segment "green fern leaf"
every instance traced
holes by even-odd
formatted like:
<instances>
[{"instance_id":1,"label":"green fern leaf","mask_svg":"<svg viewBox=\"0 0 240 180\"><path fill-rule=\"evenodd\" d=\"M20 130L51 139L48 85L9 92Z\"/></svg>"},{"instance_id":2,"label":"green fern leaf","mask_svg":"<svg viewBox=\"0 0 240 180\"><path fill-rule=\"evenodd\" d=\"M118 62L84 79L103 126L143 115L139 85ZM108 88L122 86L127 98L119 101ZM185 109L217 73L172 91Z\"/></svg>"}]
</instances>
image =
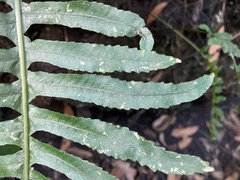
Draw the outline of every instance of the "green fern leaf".
<instances>
[{"instance_id":1,"label":"green fern leaf","mask_svg":"<svg viewBox=\"0 0 240 180\"><path fill-rule=\"evenodd\" d=\"M20 151L14 154L4 156L0 156L0 178L7 177L16 177L21 178L22 173L22 169L23 163L22 163L24 160L23 151Z\"/></svg>"},{"instance_id":2,"label":"green fern leaf","mask_svg":"<svg viewBox=\"0 0 240 180\"><path fill-rule=\"evenodd\" d=\"M0 90L1 88L0 95L0 107L8 107L14 109L18 110L16 111L21 111L21 90L19 86L19 83L16 83L12 84L0 84Z\"/></svg>"},{"instance_id":3,"label":"green fern leaf","mask_svg":"<svg viewBox=\"0 0 240 180\"><path fill-rule=\"evenodd\" d=\"M130 159L138 162L142 165L146 165L155 171L159 170L166 173L189 174L196 172L207 172L212 170L209 166L209 164L195 157L187 155L180 155L176 153L166 151L164 148L157 147L151 142L146 140L142 137L126 128L123 128L97 120L82 118L71 117L35 107L31 107L30 110L31 129L31 133L38 131L46 131L80 143L98 151L98 152L106 154L115 158L120 158L124 160Z\"/></svg>"},{"instance_id":4,"label":"green fern leaf","mask_svg":"<svg viewBox=\"0 0 240 180\"><path fill-rule=\"evenodd\" d=\"M37 171L33 170L31 170L30 173L30 180L48 180L48 178L47 178Z\"/></svg>"},{"instance_id":5,"label":"green fern leaf","mask_svg":"<svg viewBox=\"0 0 240 180\"><path fill-rule=\"evenodd\" d=\"M170 106L193 100L199 97L208 89L212 82L213 75L206 75L193 81L178 84L150 83L132 81L128 82L114 79L109 76L89 74L52 74L41 72L29 72L28 67L34 62L46 62L57 66L74 70L103 73L116 71L137 72L146 72L166 68L180 61L178 59L150 52L153 46L153 39L151 33L145 26L144 22L138 15L101 4L82 0L69 2L37 2L28 4L15 0L15 4L10 0L0 0L7 3L12 7L13 11L8 13L0 13L0 35L8 38L17 46L8 50L0 49L0 72L11 73L18 78L14 83L0 83L0 107L7 107L19 112L21 115L14 119L0 122L0 177L15 177L26 180L30 179L45 180L44 176L31 168L34 164L40 164L48 166L64 174L73 179L116 179L100 168L92 164L74 156L56 149L35 139L31 135L37 131L47 131L76 141L100 152L116 158L131 159L149 167L154 171L159 170L168 173L189 174L195 172L207 172L212 170L209 164L196 157L168 152L162 148L156 147L150 142L125 128L118 127L100 121L66 116L47 110L28 105L31 100L40 95L54 97L67 98L109 107L123 109L156 108L161 107L166 108ZM115 37L120 36L126 36L130 37L138 35L142 37L140 41L140 50L117 46L113 47L93 44L54 42L43 40L38 40L31 42L23 35L32 24L58 24L70 27L77 27ZM116 141L127 146L119 149L113 145ZM12 150L5 153L6 149ZM195 164L189 165L189 161ZM65 55L70 55L69 59Z\"/></svg>"},{"instance_id":6,"label":"green fern leaf","mask_svg":"<svg viewBox=\"0 0 240 180\"><path fill-rule=\"evenodd\" d=\"M23 9L23 13L25 21L25 31L33 24L59 24L64 25L70 27L79 27L83 29L89 30L104 34L108 36L114 36L112 37L122 36L126 36L130 37L138 35L140 29L145 26L144 20L137 15L130 12L119 10L116 8L106 5L98 3L85 1L86 0L77 0L79 1L65 2L45 2L47 3L36 2L29 4L24 4Z\"/></svg>"},{"instance_id":7,"label":"green fern leaf","mask_svg":"<svg viewBox=\"0 0 240 180\"><path fill-rule=\"evenodd\" d=\"M0 29L1 35L7 37L15 43L17 42L16 33L16 27L15 23L16 23L14 14L15 13L11 12L7 14L0 12Z\"/></svg>"},{"instance_id":8,"label":"green fern leaf","mask_svg":"<svg viewBox=\"0 0 240 180\"><path fill-rule=\"evenodd\" d=\"M98 167L93 164L80 159L80 158L75 157L72 155L62 152L59 150L51 146L44 143L42 143L32 138L31 137L31 142L30 146L31 150L31 164L36 164L34 163L46 165L67 175L69 178L74 179L84 179L82 180L98 179L115 180L116 178L110 175L106 172L102 171L102 169Z\"/></svg>"},{"instance_id":9,"label":"green fern leaf","mask_svg":"<svg viewBox=\"0 0 240 180\"><path fill-rule=\"evenodd\" d=\"M73 70L78 70L90 72L111 72L115 71L136 72L148 72L153 70L164 69L177 63L181 62L179 59L168 56L158 54L154 52L150 52L143 50L131 49L126 47L114 46L116 47L93 44L82 43L64 42L51 41L41 40L36 40L26 45L26 51L28 59L28 63L37 62L46 62L63 68L67 68Z\"/></svg>"},{"instance_id":10,"label":"green fern leaf","mask_svg":"<svg viewBox=\"0 0 240 180\"><path fill-rule=\"evenodd\" d=\"M142 43L140 45L141 49L148 50L152 50L153 44L153 38L151 32L145 28L144 29L145 24L143 20L137 15L133 13L126 11L119 10L113 7L98 3L85 1L86 0L77 0L79 1L65 2L50 2L42 3L36 2L29 4L24 4L23 9L23 14L25 19L24 28L26 31L33 23L44 24L59 24L64 25L70 27L79 27L83 29L89 30L115 37L120 36L125 36L132 37L138 35L142 37Z\"/></svg>"},{"instance_id":11,"label":"green fern leaf","mask_svg":"<svg viewBox=\"0 0 240 180\"><path fill-rule=\"evenodd\" d=\"M6 72L11 73L18 77L19 77L19 57L17 51L14 49L10 49L8 50L4 49L0 49L0 57L1 55L0 62L0 72Z\"/></svg>"},{"instance_id":12,"label":"green fern leaf","mask_svg":"<svg viewBox=\"0 0 240 180\"><path fill-rule=\"evenodd\" d=\"M43 96L67 98L78 100L84 102L92 102L101 106L128 110L128 109L151 108L165 108L185 102L191 101L201 96L210 86L213 80L214 75L206 75L193 81L177 84L167 83L169 84L161 83L155 83L151 82L147 83L137 82L133 81L129 82L114 79L108 76L103 76L88 74L79 75L75 74L51 74L40 72L35 73L29 73L28 79L30 90L30 100L37 96Z\"/></svg>"},{"instance_id":13,"label":"green fern leaf","mask_svg":"<svg viewBox=\"0 0 240 180\"><path fill-rule=\"evenodd\" d=\"M0 131L0 139L1 137L0 146L1 146L5 145L10 144L16 145L20 147L23 147L23 143L21 137L22 139L22 134L23 130L21 126L22 126L22 119L23 118L19 117L13 120L1 122Z\"/></svg>"}]
</instances>

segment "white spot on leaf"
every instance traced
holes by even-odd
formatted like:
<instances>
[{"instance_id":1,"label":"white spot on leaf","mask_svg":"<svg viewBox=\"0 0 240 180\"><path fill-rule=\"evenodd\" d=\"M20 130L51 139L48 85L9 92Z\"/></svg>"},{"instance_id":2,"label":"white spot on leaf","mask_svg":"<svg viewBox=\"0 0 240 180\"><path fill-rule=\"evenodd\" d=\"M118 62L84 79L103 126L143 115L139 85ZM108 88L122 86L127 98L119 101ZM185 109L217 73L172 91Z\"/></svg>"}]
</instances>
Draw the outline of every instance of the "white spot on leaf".
<instances>
[{"instance_id":1,"label":"white spot on leaf","mask_svg":"<svg viewBox=\"0 0 240 180\"><path fill-rule=\"evenodd\" d=\"M206 167L202 170L205 172L210 172L214 171L214 168L210 166Z\"/></svg>"},{"instance_id":2,"label":"white spot on leaf","mask_svg":"<svg viewBox=\"0 0 240 180\"><path fill-rule=\"evenodd\" d=\"M181 158L181 155L177 155L176 158Z\"/></svg>"},{"instance_id":3,"label":"white spot on leaf","mask_svg":"<svg viewBox=\"0 0 240 180\"><path fill-rule=\"evenodd\" d=\"M70 8L70 4L68 4L67 7L67 12L71 12L74 11Z\"/></svg>"},{"instance_id":4,"label":"white spot on leaf","mask_svg":"<svg viewBox=\"0 0 240 180\"><path fill-rule=\"evenodd\" d=\"M102 66L104 63L105 62L102 62L98 65Z\"/></svg>"},{"instance_id":5,"label":"white spot on leaf","mask_svg":"<svg viewBox=\"0 0 240 180\"><path fill-rule=\"evenodd\" d=\"M122 105L120 107L120 109L124 109L126 102L122 103Z\"/></svg>"},{"instance_id":6,"label":"white spot on leaf","mask_svg":"<svg viewBox=\"0 0 240 180\"><path fill-rule=\"evenodd\" d=\"M141 139L140 138L137 132L133 132L134 135L137 139Z\"/></svg>"},{"instance_id":7,"label":"white spot on leaf","mask_svg":"<svg viewBox=\"0 0 240 180\"><path fill-rule=\"evenodd\" d=\"M141 53L142 58L145 54L145 50L142 50Z\"/></svg>"},{"instance_id":8,"label":"white spot on leaf","mask_svg":"<svg viewBox=\"0 0 240 180\"><path fill-rule=\"evenodd\" d=\"M24 7L24 11L31 11L31 7L29 5Z\"/></svg>"},{"instance_id":9,"label":"white spot on leaf","mask_svg":"<svg viewBox=\"0 0 240 180\"><path fill-rule=\"evenodd\" d=\"M117 31L116 27L113 27L113 31L116 32L117 32Z\"/></svg>"},{"instance_id":10,"label":"white spot on leaf","mask_svg":"<svg viewBox=\"0 0 240 180\"><path fill-rule=\"evenodd\" d=\"M85 65L85 62L84 61L80 61L81 66L82 65Z\"/></svg>"}]
</instances>

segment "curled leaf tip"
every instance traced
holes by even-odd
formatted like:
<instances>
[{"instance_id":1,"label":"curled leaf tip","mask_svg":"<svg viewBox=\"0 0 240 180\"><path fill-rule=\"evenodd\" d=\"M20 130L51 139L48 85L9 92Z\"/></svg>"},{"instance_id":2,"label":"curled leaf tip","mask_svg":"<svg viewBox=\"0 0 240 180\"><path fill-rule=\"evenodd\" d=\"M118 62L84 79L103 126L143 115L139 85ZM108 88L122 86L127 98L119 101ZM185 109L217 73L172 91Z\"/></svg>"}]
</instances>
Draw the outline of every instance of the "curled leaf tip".
<instances>
[{"instance_id":1,"label":"curled leaf tip","mask_svg":"<svg viewBox=\"0 0 240 180\"><path fill-rule=\"evenodd\" d=\"M152 35L148 28L144 27L142 28L141 28L139 32L138 32L141 37L140 44L140 49L142 50L146 50L151 51L153 47L154 43L154 40Z\"/></svg>"},{"instance_id":2,"label":"curled leaf tip","mask_svg":"<svg viewBox=\"0 0 240 180\"><path fill-rule=\"evenodd\" d=\"M211 166L207 166L209 167L206 167L202 170L205 172L210 172L214 171L214 168Z\"/></svg>"},{"instance_id":3,"label":"curled leaf tip","mask_svg":"<svg viewBox=\"0 0 240 180\"><path fill-rule=\"evenodd\" d=\"M176 58L176 63L182 63L182 61L180 59Z\"/></svg>"}]
</instances>

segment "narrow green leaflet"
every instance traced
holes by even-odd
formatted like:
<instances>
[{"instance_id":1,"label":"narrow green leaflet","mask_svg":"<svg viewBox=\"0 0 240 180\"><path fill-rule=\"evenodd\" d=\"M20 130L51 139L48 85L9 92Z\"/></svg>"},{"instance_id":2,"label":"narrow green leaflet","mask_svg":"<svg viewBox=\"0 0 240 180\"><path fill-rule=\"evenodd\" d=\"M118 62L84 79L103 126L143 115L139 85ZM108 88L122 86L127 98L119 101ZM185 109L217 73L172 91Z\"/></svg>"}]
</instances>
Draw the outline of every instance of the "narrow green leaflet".
<instances>
[{"instance_id":1,"label":"narrow green leaflet","mask_svg":"<svg viewBox=\"0 0 240 180\"><path fill-rule=\"evenodd\" d=\"M16 110L20 112L21 108L21 88L18 83L14 83L10 84L0 84L0 90L1 88L0 95L0 107L8 107Z\"/></svg>"},{"instance_id":2,"label":"narrow green leaflet","mask_svg":"<svg viewBox=\"0 0 240 180\"><path fill-rule=\"evenodd\" d=\"M33 170L31 170L30 175L30 180L50 180L47 178L37 171Z\"/></svg>"},{"instance_id":3,"label":"narrow green leaflet","mask_svg":"<svg viewBox=\"0 0 240 180\"><path fill-rule=\"evenodd\" d=\"M44 2L46 3L39 2L35 2L28 4L24 3L23 10L25 29L26 30L33 24L59 24L64 25L70 27L76 27L105 34L105 35L114 37L121 36L127 36L131 37L137 35L139 29L145 26L144 20L142 19L136 14L126 11L119 10L116 8L106 5L100 3L84 1L85 0L77 0L79 1L63 2Z\"/></svg>"},{"instance_id":4,"label":"narrow green leaflet","mask_svg":"<svg viewBox=\"0 0 240 180\"><path fill-rule=\"evenodd\" d=\"M22 147L22 126L21 117L15 118L17 119L1 122L0 123L0 146L10 144L18 145L18 146Z\"/></svg>"},{"instance_id":5,"label":"narrow green leaflet","mask_svg":"<svg viewBox=\"0 0 240 180\"><path fill-rule=\"evenodd\" d=\"M20 151L16 153L11 155L1 156L0 157L0 178L7 177L15 177L20 178L22 174L23 163L24 159L23 157L23 153L24 152Z\"/></svg>"},{"instance_id":6,"label":"narrow green leaflet","mask_svg":"<svg viewBox=\"0 0 240 180\"><path fill-rule=\"evenodd\" d=\"M28 104L33 99L37 96L43 96L67 98L84 102L93 103L106 107L122 109L157 108L165 108L185 102L191 101L199 97L210 87L214 75L206 75L193 81L178 84L166 83L147 83L131 81L128 82L102 75L86 74L51 74L43 72L32 72L27 69L33 62L42 62L77 71L106 73L115 71L136 72L149 72L153 70L164 69L181 62L179 59L151 52L154 42L151 32L145 26L144 20L136 14L126 11L119 10L104 4L82 0L61 2L33 2L29 4L25 3L20 0L0 0L11 5L13 11L6 13L0 13L0 36L9 38L17 47L9 49L0 49L0 71L13 74L20 79L10 84L0 82L0 107L7 107L17 111L22 114L14 119L0 122L0 178L9 177L16 177L20 179L41 180L47 180L45 176L31 168L35 164L43 165L65 174L71 179L87 179L112 180L116 178L104 171L100 167L34 139L31 135L37 131L46 131L67 138L113 157L125 160L130 159L148 167L155 171L159 170L166 173L187 174L208 172L213 170L208 163L197 157L169 152L162 148L154 146L154 143L146 140L142 137L126 128L91 119L72 117L36 107ZM137 35L141 36L140 45L140 50L117 46L107 46L95 44L38 40L31 42L24 34L30 26L35 24L63 25L73 28L80 28L113 37L125 36L132 37ZM22 22L24 27L22 32Z\"/></svg>"},{"instance_id":7,"label":"narrow green leaflet","mask_svg":"<svg viewBox=\"0 0 240 180\"><path fill-rule=\"evenodd\" d=\"M22 149L19 147L20 146L9 144L8 144L1 146L0 144L0 156L6 155L13 154L19 151L20 150Z\"/></svg>"},{"instance_id":8,"label":"narrow green leaflet","mask_svg":"<svg viewBox=\"0 0 240 180\"><path fill-rule=\"evenodd\" d=\"M95 149L100 153L104 153L115 158L120 158L124 160L130 159L138 162L142 165L146 165L155 171L158 170L166 173L187 174L191 174L195 172L201 172L199 173L207 172L212 170L208 163L203 161L197 157L186 155L182 155L175 153L166 151L162 148L154 146L153 142L145 140L144 138L126 128L112 125L112 124L91 119L71 117L47 110L31 107L30 113L31 125L31 133L38 131L46 131L72 140Z\"/></svg>"},{"instance_id":9,"label":"narrow green leaflet","mask_svg":"<svg viewBox=\"0 0 240 180\"><path fill-rule=\"evenodd\" d=\"M179 104L185 102L191 101L200 97L210 86L213 80L214 74L206 75L190 82L186 82L178 84L166 83L154 83L152 82L146 83L131 81L129 82L123 81L106 76L87 74L80 75L76 74L50 74L41 72L33 73L29 72L28 77L30 96L31 99L39 95L44 96L55 97L68 98L85 102L91 102L96 104L113 108L125 109L154 108L167 108L170 106Z\"/></svg>"},{"instance_id":10,"label":"narrow green leaflet","mask_svg":"<svg viewBox=\"0 0 240 180\"><path fill-rule=\"evenodd\" d=\"M34 163L45 165L51 168L63 173L71 179L75 179L75 180L79 179L84 180L115 180L117 179L104 171L100 168L89 162L83 160L74 156L61 151L49 145L40 142L32 138L31 139L30 147L31 149L31 164L36 164Z\"/></svg>"},{"instance_id":11,"label":"narrow green leaflet","mask_svg":"<svg viewBox=\"0 0 240 180\"><path fill-rule=\"evenodd\" d=\"M78 70L92 72L105 72L122 71L129 72L133 71L138 72L148 72L152 70L163 69L175 64L181 62L179 59L168 56L158 54L152 51L150 52L144 50L130 49L128 47L114 46L116 47L93 44L82 43L66 42L51 41L41 40L35 40L35 41L27 43L26 49L26 53L28 58L28 65L33 62L46 62L60 67L74 70Z\"/></svg>"},{"instance_id":12,"label":"narrow green leaflet","mask_svg":"<svg viewBox=\"0 0 240 180\"><path fill-rule=\"evenodd\" d=\"M18 118L17 119L9 121L0 122L0 152L1 150L0 159L0 178L7 177L17 177L21 179L23 162L24 160L22 151L17 151L19 152L14 153L14 149L19 148L13 145L22 145L21 135L22 131L21 129L22 123L19 123ZM0 84L0 107L8 107L13 109L20 110L21 108L21 100L20 87L15 84ZM19 75L19 71L17 66L18 64L18 54L14 50L10 50L0 49L0 72L3 72L15 74L17 76ZM8 14L0 12L0 35L8 38L15 43L17 42L16 29L15 19L14 12L6 13ZM0 1L3 2L9 2L12 6L12 1ZM4 152L4 150L8 150L8 152Z\"/></svg>"},{"instance_id":13,"label":"narrow green leaflet","mask_svg":"<svg viewBox=\"0 0 240 180\"><path fill-rule=\"evenodd\" d=\"M210 27L208 25L204 24L200 24L199 26L199 30L200 29L204 31L206 31L206 33L212 33Z\"/></svg>"},{"instance_id":14,"label":"narrow green leaflet","mask_svg":"<svg viewBox=\"0 0 240 180\"><path fill-rule=\"evenodd\" d=\"M144 20L137 15L129 11L123 11L113 7L99 3L94 2L90 2L83 0L77 0L79 1L65 2L47 2L43 3L39 2L35 2L28 4L24 3L23 10L24 19L25 31L33 24L57 24L64 25L70 27L76 27L92 31L114 37L121 36L125 36L132 37L138 35L142 36L140 43L140 48L143 50L147 50L151 51L154 45L154 41L151 33L145 26Z\"/></svg>"},{"instance_id":15,"label":"narrow green leaflet","mask_svg":"<svg viewBox=\"0 0 240 180\"><path fill-rule=\"evenodd\" d=\"M16 29L16 24L14 12L12 10L12 12L5 14L7 13L4 13L0 12L0 28L1 36L3 36L7 37L15 43L17 42Z\"/></svg>"},{"instance_id":16,"label":"narrow green leaflet","mask_svg":"<svg viewBox=\"0 0 240 180\"><path fill-rule=\"evenodd\" d=\"M0 49L0 72L6 72L11 73L19 77L19 58L18 54L15 49L16 48L11 48L13 49Z\"/></svg>"}]
</instances>

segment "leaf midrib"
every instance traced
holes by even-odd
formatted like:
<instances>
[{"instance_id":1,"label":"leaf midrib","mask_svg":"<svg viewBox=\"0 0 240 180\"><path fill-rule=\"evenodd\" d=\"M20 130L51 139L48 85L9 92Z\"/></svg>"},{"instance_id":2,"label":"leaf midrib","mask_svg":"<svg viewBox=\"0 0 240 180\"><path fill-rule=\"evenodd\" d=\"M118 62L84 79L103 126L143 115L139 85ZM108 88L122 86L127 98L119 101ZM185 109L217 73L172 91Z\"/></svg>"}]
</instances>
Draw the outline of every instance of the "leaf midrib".
<instances>
[{"instance_id":1,"label":"leaf midrib","mask_svg":"<svg viewBox=\"0 0 240 180\"><path fill-rule=\"evenodd\" d=\"M81 16L79 17L83 16L84 17L98 19L104 21L109 22L113 24L128 26L136 30L136 32L138 28L135 27L128 24L121 23L117 23L117 21L112 21L108 19L101 18L97 16L93 16L79 13L72 13L68 15L73 16ZM46 16L54 14L52 15L58 15L58 14L62 16L66 15L67 14L69 13L60 13L58 12L57 14L52 12L34 12L30 11L32 12L24 12L22 13L27 15L28 14L32 15L35 14L41 14ZM26 18L28 18L27 16Z\"/></svg>"},{"instance_id":2,"label":"leaf midrib","mask_svg":"<svg viewBox=\"0 0 240 180\"><path fill-rule=\"evenodd\" d=\"M66 85L60 85L60 87L64 88L65 86L66 88L66 89L70 87L72 89L77 89L79 90L79 88L89 90L99 91L100 92L114 94L122 95L127 96L125 95L132 96L144 96L148 97L161 96L167 96L176 95L180 94L187 93L195 89L196 89L201 86L204 82L200 83L197 84L199 85L195 85L194 88L189 89L188 91L184 91L184 90L180 92L176 93L177 92L171 93L164 93L150 94L152 95L146 94L141 94L123 93L119 91L113 91L107 90L96 88L88 87L84 86L80 86L76 84L74 86ZM58 85L51 83L50 86L59 87L59 85ZM40 83L36 82L39 84L45 84L46 86L46 83ZM169 83L167 84L171 84L173 83ZM78 92L78 91L74 91L77 92ZM177 83L176 85L178 85Z\"/></svg>"},{"instance_id":3,"label":"leaf midrib","mask_svg":"<svg viewBox=\"0 0 240 180\"><path fill-rule=\"evenodd\" d=\"M73 125L66 124L58 121L57 122L55 121L50 120L52 119L48 120L44 119L41 118L41 121L44 122L48 122L49 123L50 122L54 124L59 125L65 126L69 128L74 129L78 131L82 131L86 133L92 134L97 136L101 135L99 136L108 136L103 134L102 134L86 130L80 128ZM42 129L43 131L45 130L43 129Z\"/></svg>"},{"instance_id":4,"label":"leaf midrib","mask_svg":"<svg viewBox=\"0 0 240 180\"><path fill-rule=\"evenodd\" d=\"M58 157L59 156L54 155L50 153L47 154L53 157L54 157L62 162L65 162L63 163L68 165L69 166L74 168L72 169L74 169L81 173L82 175L83 173L85 177L86 176L86 172L85 174L84 172L79 170L73 165L67 161L63 161L63 159Z\"/></svg>"},{"instance_id":5,"label":"leaf midrib","mask_svg":"<svg viewBox=\"0 0 240 180\"><path fill-rule=\"evenodd\" d=\"M62 53L61 55L61 52L64 52L62 51L58 53L55 53L51 51L37 50L29 48L26 48L27 50L29 49L29 51L35 51L45 53L51 54L55 55L72 57L76 58L82 58L82 54L80 57L78 56L70 55L72 54L64 55L67 53ZM121 62L127 61L140 62L148 62L146 63L151 62L155 62L155 63L157 62L153 60L143 61L139 61L138 59L134 59L130 58L131 59L127 59L115 58L117 59L113 59ZM107 58L103 56L100 57L103 58L107 59L106 62L109 62L107 61L112 59L108 58ZM88 56L83 56L86 57L88 58ZM99 53L98 56L100 56ZM161 63L160 61L159 63Z\"/></svg>"}]
</instances>

